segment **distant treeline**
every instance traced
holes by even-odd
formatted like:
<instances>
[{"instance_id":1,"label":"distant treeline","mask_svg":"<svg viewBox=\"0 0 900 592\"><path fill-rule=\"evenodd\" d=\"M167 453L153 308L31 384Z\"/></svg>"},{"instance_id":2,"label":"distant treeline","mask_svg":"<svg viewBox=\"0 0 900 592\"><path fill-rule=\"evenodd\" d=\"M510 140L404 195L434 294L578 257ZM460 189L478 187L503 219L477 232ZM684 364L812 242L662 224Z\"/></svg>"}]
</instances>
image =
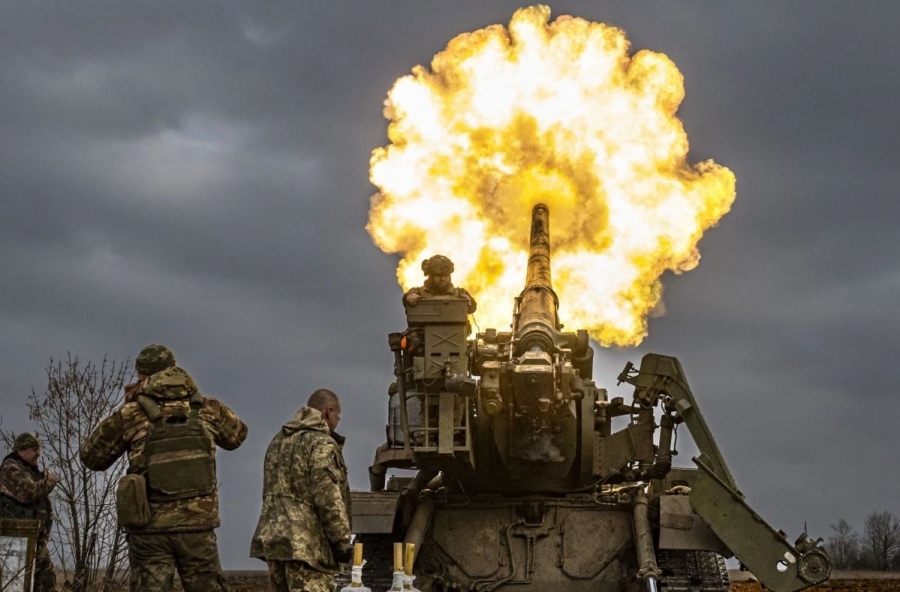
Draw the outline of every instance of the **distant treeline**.
<instances>
[{"instance_id":1,"label":"distant treeline","mask_svg":"<svg viewBox=\"0 0 900 592\"><path fill-rule=\"evenodd\" d=\"M834 533L827 539L826 548L831 559L833 569L842 570L869 570L884 571L900 569L900 521L889 511L874 511L865 518L862 533L855 530L843 517L835 524L829 526Z\"/></svg>"}]
</instances>

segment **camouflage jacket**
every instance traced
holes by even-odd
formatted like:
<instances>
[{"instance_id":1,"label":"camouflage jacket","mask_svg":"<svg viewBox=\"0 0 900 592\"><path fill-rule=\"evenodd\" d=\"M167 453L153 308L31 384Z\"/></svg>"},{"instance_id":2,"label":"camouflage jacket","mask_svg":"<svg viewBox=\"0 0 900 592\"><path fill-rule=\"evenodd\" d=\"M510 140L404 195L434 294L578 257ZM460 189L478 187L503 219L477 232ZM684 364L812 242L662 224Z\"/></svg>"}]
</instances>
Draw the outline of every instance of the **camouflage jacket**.
<instances>
[{"instance_id":1,"label":"camouflage jacket","mask_svg":"<svg viewBox=\"0 0 900 592\"><path fill-rule=\"evenodd\" d=\"M144 445L152 425L140 404L136 402L128 402L102 421L80 448L80 457L83 464L93 470L104 471L127 451L130 472L140 472L146 465L143 456ZM140 532L168 532L209 530L219 526L218 498L217 491L209 495L181 500L150 503L151 523ZM186 415L189 411L189 398L197 390L193 379L181 368L173 367L150 376L140 393L158 402L162 418L174 415ZM234 450L242 444L248 434L247 426L225 405L215 398L204 397L199 414L209 436L216 445L227 450Z\"/></svg>"},{"instance_id":2,"label":"camouflage jacket","mask_svg":"<svg viewBox=\"0 0 900 592\"><path fill-rule=\"evenodd\" d=\"M351 544L349 489L342 449L343 438L331 433L320 411L303 406L295 415L275 436L269 445L265 456L262 512L251 544L250 556L272 561L303 561L319 571L335 573L339 570L331 549L348 549Z\"/></svg>"},{"instance_id":3,"label":"camouflage jacket","mask_svg":"<svg viewBox=\"0 0 900 592\"><path fill-rule=\"evenodd\" d=\"M477 310L477 304L475 300L468 291L463 288L453 287L447 292L436 292L429 289L429 284L426 279L425 285L418 287L414 287L404 293L402 300L403 306L408 306L408 299L409 295L414 293L424 298L432 298L444 296L462 298L466 298L468 302L467 314L472 314Z\"/></svg>"},{"instance_id":4,"label":"camouflage jacket","mask_svg":"<svg viewBox=\"0 0 900 592\"><path fill-rule=\"evenodd\" d=\"M0 516L6 518L37 519L41 521L41 530L49 533L52 517L52 508L49 495L55 484L50 482L44 471L24 461L17 453L13 452L4 458L0 467Z\"/></svg>"}]
</instances>

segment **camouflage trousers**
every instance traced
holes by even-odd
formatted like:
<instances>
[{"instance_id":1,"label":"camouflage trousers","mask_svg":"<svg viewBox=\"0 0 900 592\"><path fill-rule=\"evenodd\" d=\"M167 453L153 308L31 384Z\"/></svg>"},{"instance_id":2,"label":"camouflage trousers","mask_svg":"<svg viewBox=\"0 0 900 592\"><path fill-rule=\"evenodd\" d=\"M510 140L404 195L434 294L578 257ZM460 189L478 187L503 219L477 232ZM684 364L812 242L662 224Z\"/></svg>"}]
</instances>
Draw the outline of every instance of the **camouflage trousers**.
<instances>
[{"instance_id":1,"label":"camouflage trousers","mask_svg":"<svg viewBox=\"0 0 900 592\"><path fill-rule=\"evenodd\" d=\"M215 531L209 530L198 532L151 533L130 533L128 537L129 551L129 560L131 569L130 584L130 592L172 592L175 584L175 573L179 576L184 592L228 592L220 565Z\"/></svg>"},{"instance_id":2,"label":"camouflage trousers","mask_svg":"<svg viewBox=\"0 0 900 592\"><path fill-rule=\"evenodd\" d=\"M333 592L335 579L333 574L321 572L312 568L302 561L267 561L271 592Z\"/></svg>"},{"instance_id":3,"label":"camouflage trousers","mask_svg":"<svg viewBox=\"0 0 900 592\"><path fill-rule=\"evenodd\" d=\"M35 551L34 574L34 584L33 588L34 592L56 592L56 576L48 548L48 540L46 535L42 534L38 538Z\"/></svg>"}]
</instances>

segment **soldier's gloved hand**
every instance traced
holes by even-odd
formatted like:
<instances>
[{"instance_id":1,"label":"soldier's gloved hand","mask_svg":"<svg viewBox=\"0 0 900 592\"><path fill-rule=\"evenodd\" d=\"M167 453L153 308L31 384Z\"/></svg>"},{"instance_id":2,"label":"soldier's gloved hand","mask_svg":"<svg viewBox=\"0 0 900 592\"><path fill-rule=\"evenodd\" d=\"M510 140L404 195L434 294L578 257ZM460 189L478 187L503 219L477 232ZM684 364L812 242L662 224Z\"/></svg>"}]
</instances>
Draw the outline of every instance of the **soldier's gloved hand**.
<instances>
[{"instance_id":1,"label":"soldier's gloved hand","mask_svg":"<svg viewBox=\"0 0 900 592\"><path fill-rule=\"evenodd\" d=\"M342 548L332 549L333 556L336 562L340 565L346 564L351 562L353 558L353 550L352 546L347 548Z\"/></svg>"}]
</instances>

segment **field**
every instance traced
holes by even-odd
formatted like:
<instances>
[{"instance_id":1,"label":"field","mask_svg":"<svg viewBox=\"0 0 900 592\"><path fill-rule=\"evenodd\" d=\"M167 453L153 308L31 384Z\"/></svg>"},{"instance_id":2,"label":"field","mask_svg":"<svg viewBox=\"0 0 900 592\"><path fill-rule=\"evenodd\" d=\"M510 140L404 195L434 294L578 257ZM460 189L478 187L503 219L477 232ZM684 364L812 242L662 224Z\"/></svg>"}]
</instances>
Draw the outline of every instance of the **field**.
<instances>
[{"instance_id":1,"label":"field","mask_svg":"<svg viewBox=\"0 0 900 592\"><path fill-rule=\"evenodd\" d=\"M806 589L810 592L896 592L900 591L900 572L839 572L832 572L832 577L826 582L817 586ZM741 572L730 572L731 584L731 592L762 592L766 590L757 583L752 581L743 581Z\"/></svg>"},{"instance_id":2,"label":"field","mask_svg":"<svg viewBox=\"0 0 900 592\"><path fill-rule=\"evenodd\" d=\"M900 590L900 579L894 580L831 580L818 586L806 589L810 592L895 592ZM765 589L756 583L740 582L733 582L730 588L731 592L764 592Z\"/></svg>"},{"instance_id":3,"label":"field","mask_svg":"<svg viewBox=\"0 0 900 592\"><path fill-rule=\"evenodd\" d=\"M818 586L806 589L809 592L900 592L900 572L834 572L831 579L827 582ZM266 573L262 571L235 571L226 573L231 592L264 592L268 590ZM744 573L732 571L730 575L731 579L731 592L764 592L763 588L757 583L749 580Z\"/></svg>"}]
</instances>

